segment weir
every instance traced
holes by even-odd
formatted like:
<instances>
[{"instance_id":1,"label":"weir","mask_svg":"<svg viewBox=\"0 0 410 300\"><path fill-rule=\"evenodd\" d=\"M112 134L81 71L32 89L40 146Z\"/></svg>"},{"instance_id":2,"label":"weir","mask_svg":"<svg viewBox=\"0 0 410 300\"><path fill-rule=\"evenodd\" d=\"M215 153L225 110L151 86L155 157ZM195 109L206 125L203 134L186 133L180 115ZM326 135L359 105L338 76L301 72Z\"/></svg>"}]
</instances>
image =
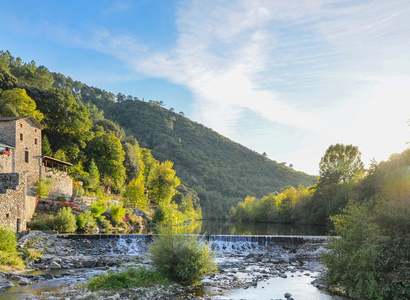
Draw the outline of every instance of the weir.
<instances>
[{"instance_id":1,"label":"weir","mask_svg":"<svg viewBox=\"0 0 410 300\"><path fill-rule=\"evenodd\" d=\"M200 239L209 243L212 249L217 252L223 252L227 253L260 250L278 246L283 247L299 247L305 244L313 244L322 245L327 243L329 237L325 236L271 236L251 235L247 236L229 235L195 235ZM104 249L105 254L118 255L124 254L129 255L139 255L146 252L149 244L158 236L154 234L64 234L57 234L58 238L71 240L81 248L85 243L92 253L92 249ZM91 248L90 243L93 245Z\"/></svg>"}]
</instances>

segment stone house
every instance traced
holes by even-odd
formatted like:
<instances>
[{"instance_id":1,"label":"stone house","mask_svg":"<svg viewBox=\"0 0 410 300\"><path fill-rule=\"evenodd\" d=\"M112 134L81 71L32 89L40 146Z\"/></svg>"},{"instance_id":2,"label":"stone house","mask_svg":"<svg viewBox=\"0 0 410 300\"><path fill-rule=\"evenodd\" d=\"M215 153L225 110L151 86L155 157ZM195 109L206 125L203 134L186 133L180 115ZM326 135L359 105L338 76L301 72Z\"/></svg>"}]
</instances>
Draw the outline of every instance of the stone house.
<instances>
[{"instance_id":1,"label":"stone house","mask_svg":"<svg viewBox=\"0 0 410 300\"><path fill-rule=\"evenodd\" d=\"M28 116L20 116L16 117L0 117L0 226L5 226L17 232L26 229L26 225L33 215L37 201L35 189L36 184L40 178L52 178L52 183L50 196L63 196L67 198L72 196L72 180L68 175L67 170L72 165L67 163L48 157L42 155L42 137L41 132L43 127L35 118Z\"/></svg>"}]
</instances>

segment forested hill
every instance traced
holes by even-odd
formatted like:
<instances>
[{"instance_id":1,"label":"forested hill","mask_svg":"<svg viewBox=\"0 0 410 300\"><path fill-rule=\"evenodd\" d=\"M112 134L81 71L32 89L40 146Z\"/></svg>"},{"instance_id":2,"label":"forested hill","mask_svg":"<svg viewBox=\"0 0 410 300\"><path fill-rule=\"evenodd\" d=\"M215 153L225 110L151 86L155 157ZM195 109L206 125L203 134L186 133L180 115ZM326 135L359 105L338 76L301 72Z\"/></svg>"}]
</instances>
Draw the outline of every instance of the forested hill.
<instances>
[{"instance_id":1,"label":"forested hill","mask_svg":"<svg viewBox=\"0 0 410 300\"><path fill-rule=\"evenodd\" d=\"M88 86L63 75L54 73L54 86L60 88L73 94L74 98L81 103L97 105L98 109L104 111L105 118L114 121L123 127L127 134L132 135L136 138L142 147L151 149L154 157L161 161L169 160L174 162L174 167L182 181L197 191L201 200L201 204L205 216L226 212L232 204L236 203L248 195L259 197L282 189L287 186L291 185L296 187L301 184L307 186L315 182L317 178L291 169L226 138L214 131L183 116L182 112L176 113L172 109L166 109L163 103L151 100L146 102L134 97L121 94L115 95L100 89Z\"/></svg>"}]
</instances>

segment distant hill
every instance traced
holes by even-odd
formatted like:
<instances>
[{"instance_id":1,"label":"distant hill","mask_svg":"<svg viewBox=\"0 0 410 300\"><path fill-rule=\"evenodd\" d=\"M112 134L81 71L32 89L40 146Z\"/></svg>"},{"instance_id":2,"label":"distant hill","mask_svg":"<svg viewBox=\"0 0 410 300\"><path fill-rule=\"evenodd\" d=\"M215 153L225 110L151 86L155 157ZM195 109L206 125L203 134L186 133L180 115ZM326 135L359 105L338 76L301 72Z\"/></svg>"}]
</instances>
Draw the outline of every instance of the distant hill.
<instances>
[{"instance_id":1,"label":"distant hill","mask_svg":"<svg viewBox=\"0 0 410 300\"><path fill-rule=\"evenodd\" d=\"M174 164L177 174L187 186L195 189L198 193L203 211L205 217L225 215L231 206L244 199L248 195L260 197L282 189L287 186L310 185L315 182L317 178L291 169L226 138L214 131L179 114L165 108L162 102L154 101L144 102L135 97L120 94L116 95L97 88L91 87L60 74L53 73L55 81L53 86L63 89L71 93L79 103L96 105L99 109L104 111L105 118L113 121L122 126L126 133L135 137L142 147L151 149L153 156L160 161L171 160Z\"/></svg>"}]
</instances>

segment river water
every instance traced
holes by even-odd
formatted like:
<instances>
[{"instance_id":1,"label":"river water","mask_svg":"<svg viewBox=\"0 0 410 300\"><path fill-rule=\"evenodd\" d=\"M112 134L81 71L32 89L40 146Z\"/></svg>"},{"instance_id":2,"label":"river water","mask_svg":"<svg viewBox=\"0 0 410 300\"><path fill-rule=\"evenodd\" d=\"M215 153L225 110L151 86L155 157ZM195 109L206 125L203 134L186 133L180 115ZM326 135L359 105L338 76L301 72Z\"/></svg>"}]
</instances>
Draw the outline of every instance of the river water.
<instances>
[{"instance_id":1,"label":"river water","mask_svg":"<svg viewBox=\"0 0 410 300\"><path fill-rule=\"evenodd\" d=\"M295 300L301 299L306 300L344 300L349 299L344 297L329 295L312 286L311 282L319 275L314 267L308 274L286 272L287 278L280 278L276 277L267 279L259 282L257 286L246 289L234 289L220 293L215 293L215 291L205 291L206 294L211 296L216 299L285 299L284 294L289 291ZM285 224L238 223L232 223L221 221L203 221L195 226L198 233L211 235L257 235L261 236L274 235L306 235L313 236L318 235L322 236L327 234L326 228L311 226L297 226ZM30 293L35 294L45 291L51 291L58 288L72 284L79 281L83 281L101 271L89 269L90 270L74 270L73 276L58 280L34 282L31 286L19 286L16 282L16 287L10 289L6 292L0 292L0 300L15 300L22 299ZM255 275L255 270L261 266L248 266L246 270L231 270L234 274L240 278L245 278L251 274ZM230 264L230 261L236 257L227 252L223 253L219 252L218 257L218 264ZM79 272L83 274L76 274Z\"/></svg>"}]
</instances>

